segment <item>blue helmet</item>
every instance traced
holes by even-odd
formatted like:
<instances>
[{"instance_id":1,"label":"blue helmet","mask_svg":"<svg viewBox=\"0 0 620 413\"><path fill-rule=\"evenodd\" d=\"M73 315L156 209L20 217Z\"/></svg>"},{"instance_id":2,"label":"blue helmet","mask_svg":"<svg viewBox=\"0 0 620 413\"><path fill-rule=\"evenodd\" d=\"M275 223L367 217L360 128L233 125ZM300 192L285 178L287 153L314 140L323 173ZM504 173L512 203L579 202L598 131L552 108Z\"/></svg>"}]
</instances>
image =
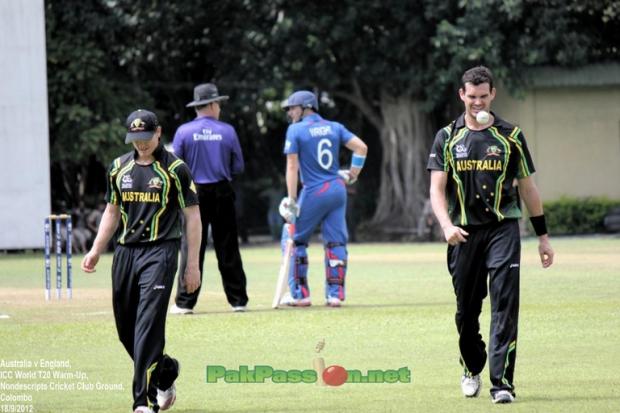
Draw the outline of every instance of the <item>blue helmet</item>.
<instances>
[{"instance_id":1,"label":"blue helmet","mask_svg":"<svg viewBox=\"0 0 620 413\"><path fill-rule=\"evenodd\" d=\"M318 112L318 102L317 98L315 94L309 91L301 90L302 91L297 91L290 95L287 100L282 106L284 110L288 110L289 107L296 106L300 106L303 108L312 108L313 110Z\"/></svg>"}]
</instances>

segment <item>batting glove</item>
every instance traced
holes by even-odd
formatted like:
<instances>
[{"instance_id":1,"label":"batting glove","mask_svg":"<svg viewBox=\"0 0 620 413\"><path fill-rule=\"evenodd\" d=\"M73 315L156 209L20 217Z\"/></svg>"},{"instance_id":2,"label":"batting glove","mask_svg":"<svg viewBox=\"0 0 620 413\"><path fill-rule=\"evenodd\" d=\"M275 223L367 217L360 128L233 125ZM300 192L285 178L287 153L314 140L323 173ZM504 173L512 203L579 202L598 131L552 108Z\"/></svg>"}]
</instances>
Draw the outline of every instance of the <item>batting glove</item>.
<instances>
[{"instance_id":1,"label":"batting glove","mask_svg":"<svg viewBox=\"0 0 620 413\"><path fill-rule=\"evenodd\" d=\"M282 200L279 206L279 212L282 217L289 223L293 223L295 219L299 214L299 207L294 199L285 196Z\"/></svg>"},{"instance_id":2,"label":"batting glove","mask_svg":"<svg viewBox=\"0 0 620 413\"><path fill-rule=\"evenodd\" d=\"M357 180L357 178L352 177L349 170L340 170L339 169L338 174L344 181L346 185L350 185L354 184Z\"/></svg>"}]
</instances>

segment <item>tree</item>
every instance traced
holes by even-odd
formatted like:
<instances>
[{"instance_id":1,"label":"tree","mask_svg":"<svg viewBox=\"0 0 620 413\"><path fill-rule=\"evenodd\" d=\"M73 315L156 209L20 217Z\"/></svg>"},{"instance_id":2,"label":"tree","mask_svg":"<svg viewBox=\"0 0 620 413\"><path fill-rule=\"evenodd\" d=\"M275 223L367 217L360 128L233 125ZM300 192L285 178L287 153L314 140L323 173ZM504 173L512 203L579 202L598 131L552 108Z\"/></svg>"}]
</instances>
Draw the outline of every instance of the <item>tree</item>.
<instances>
[{"instance_id":1,"label":"tree","mask_svg":"<svg viewBox=\"0 0 620 413\"><path fill-rule=\"evenodd\" d=\"M192 114L185 109L195 83L215 80L223 92L232 96L222 114L236 126L248 158L248 175L255 181L281 172L284 123L278 102L295 88L311 87L320 94L328 114L337 113L343 123L357 122L354 108L376 132L380 146L370 150L381 153L380 182L372 226L379 231L413 233L427 194L426 158L434 129L446 123L460 110L455 98L459 78L464 69L479 64L487 64L503 84L516 91L527 83L526 68L543 65L573 66L608 60L620 60L618 40L620 6L618 1L574 0L451 0L440 2L432 0L340 0L326 9L323 4L293 0L202 2L150 0L114 0L69 1L46 0L52 165L61 172L72 201L82 196L75 183L84 181L89 162L105 165L124 148L122 140L124 117L138 105L156 110L168 135Z\"/></svg>"},{"instance_id":2,"label":"tree","mask_svg":"<svg viewBox=\"0 0 620 413\"><path fill-rule=\"evenodd\" d=\"M128 77L121 62L123 58L122 39L127 32L125 23L119 19L105 3L98 1L85 2L79 1L59 1L47 0L46 6L47 55L51 162L55 208L82 206L89 173L93 162L107 166L114 156L127 150L122 141L125 129L123 121L137 100L148 104L152 99Z\"/></svg>"},{"instance_id":3,"label":"tree","mask_svg":"<svg viewBox=\"0 0 620 413\"><path fill-rule=\"evenodd\" d=\"M547 64L570 66L618 56L616 33L620 8L616 2L493 0L455 0L443 2L428 0L392 0L382 2L346 0L332 4L328 14L320 4L297 1L286 2L282 7L282 16L272 34L272 43L281 52L273 64L280 76L294 84L313 84L317 90L354 105L378 131L382 149L381 181L377 206L372 222L374 230L413 232L427 196L426 162L433 129L441 122L447 122L455 111L455 93L460 75L465 69L482 63L492 67L498 79L516 91L527 80L524 74L527 67Z\"/></svg>"}]
</instances>

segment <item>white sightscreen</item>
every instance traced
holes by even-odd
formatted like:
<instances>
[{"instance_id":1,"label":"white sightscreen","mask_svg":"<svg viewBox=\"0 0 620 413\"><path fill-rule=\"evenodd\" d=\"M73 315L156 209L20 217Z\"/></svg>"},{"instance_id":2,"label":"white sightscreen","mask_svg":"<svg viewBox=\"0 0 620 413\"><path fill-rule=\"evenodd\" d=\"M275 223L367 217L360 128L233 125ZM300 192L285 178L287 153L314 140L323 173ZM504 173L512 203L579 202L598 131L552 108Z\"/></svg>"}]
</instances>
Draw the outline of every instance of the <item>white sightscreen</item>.
<instances>
[{"instance_id":1,"label":"white sightscreen","mask_svg":"<svg viewBox=\"0 0 620 413\"><path fill-rule=\"evenodd\" d=\"M50 212L50 193L47 90L44 0L0 0L0 146L1 150L0 159L0 249L39 248L43 246L43 220Z\"/></svg>"}]
</instances>

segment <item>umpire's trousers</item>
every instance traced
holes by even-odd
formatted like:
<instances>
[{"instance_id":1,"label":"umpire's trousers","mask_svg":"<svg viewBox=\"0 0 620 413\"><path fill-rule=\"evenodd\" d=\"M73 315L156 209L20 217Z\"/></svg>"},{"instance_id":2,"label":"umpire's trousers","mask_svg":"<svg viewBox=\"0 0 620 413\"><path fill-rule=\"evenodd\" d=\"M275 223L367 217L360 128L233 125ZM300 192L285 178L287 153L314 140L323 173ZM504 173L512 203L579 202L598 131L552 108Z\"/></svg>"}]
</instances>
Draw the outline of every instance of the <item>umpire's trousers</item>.
<instances>
[{"instance_id":1,"label":"umpire's trousers","mask_svg":"<svg viewBox=\"0 0 620 413\"><path fill-rule=\"evenodd\" d=\"M178 262L179 239L140 246L130 246L116 245L112 267L113 307L119 339L134 362L133 394L134 398L134 409L139 406L152 406L156 399L156 387L166 391L178 376L178 364L169 357L164 355L166 312L171 293Z\"/></svg>"},{"instance_id":2,"label":"umpire's trousers","mask_svg":"<svg viewBox=\"0 0 620 413\"><path fill-rule=\"evenodd\" d=\"M235 196L233 188L229 181L226 180L211 184L196 184L199 200L199 204L202 226L202 238L200 247L199 262L200 275L202 281L203 273L205 252L208 244L208 228L211 224L213 242L223 286L227 299L231 306L245 306L248 301L246 289L246 278L239 250L237 224L235 209ZM178 280L177 293L175 301L178 307L187 308L195 308L201 288L190 294L186 291L184 277L187 255L186 249L183 250Z\"/></svg>"},{"instance_id":3,"label":"umpire's trousers","mask_svg":"<svg viewBox=\"0 0 620 413\"><path fill-rule=\"evenodd\" d=\"M452 278L457 304L455 321L458 330L461 361L467 371L474 375L478 374L483 370L486 360L485 344L480 333L479 316L481 312L483 299L487 296L487 273L489 277L488 286L490 292L491 306L491 318L489 346L489 369L492 386L491 390L492 394L499 390L508 390L514 394L513 382L516 354L519 301L520 253L520 238L518 220L510 219L499 223L486 226L469 226L464 228L469 234L467 242L448 247L448 265Z\"/></svg>"}]
</instances>

